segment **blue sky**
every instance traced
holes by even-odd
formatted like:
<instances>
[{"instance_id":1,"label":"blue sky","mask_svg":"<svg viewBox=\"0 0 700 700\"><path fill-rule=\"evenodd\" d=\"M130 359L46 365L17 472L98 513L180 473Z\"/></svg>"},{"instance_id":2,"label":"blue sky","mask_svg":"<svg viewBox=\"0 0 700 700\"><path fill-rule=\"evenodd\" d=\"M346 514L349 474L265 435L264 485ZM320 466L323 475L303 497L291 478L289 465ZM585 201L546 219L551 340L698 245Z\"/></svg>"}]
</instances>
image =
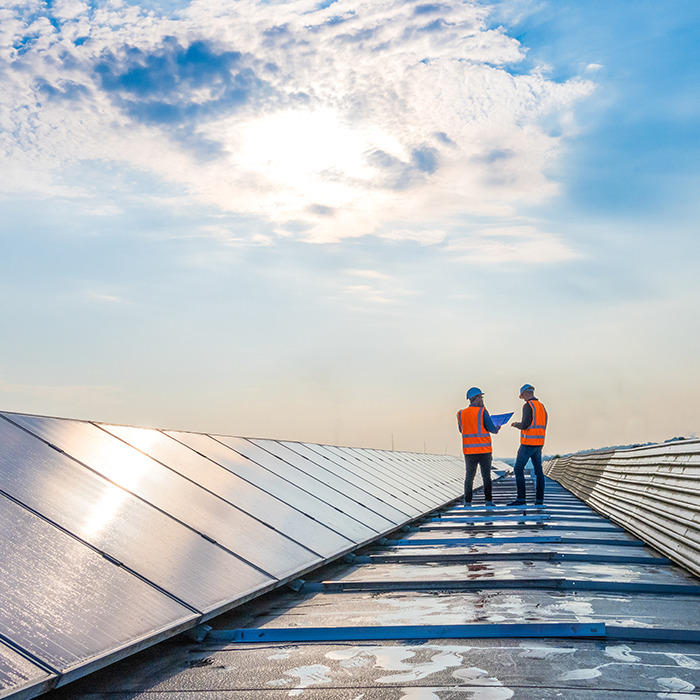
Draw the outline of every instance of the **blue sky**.
<instances>
[{"instance_id":1,"label":"blue sky","mask_svg":"<svg viewBox=\"0 0 700 700\"><path fill-rule=\"evenodd\" d=\"M695 434L700 424L698 234L700 11L694 2L560 2L296 2L84 3L77 0L6 3L0 15L0 233L3 251L0 261L0 405L4 409L153 426L384 447L438 452L459 450L454 417L469 386L480 385L492 412L519 410L518 386L531 381L551 413L548 453ZM517 431L509 429L495 440L495 453L508 457L517 449Z\"/></svg>"}]
</instances>

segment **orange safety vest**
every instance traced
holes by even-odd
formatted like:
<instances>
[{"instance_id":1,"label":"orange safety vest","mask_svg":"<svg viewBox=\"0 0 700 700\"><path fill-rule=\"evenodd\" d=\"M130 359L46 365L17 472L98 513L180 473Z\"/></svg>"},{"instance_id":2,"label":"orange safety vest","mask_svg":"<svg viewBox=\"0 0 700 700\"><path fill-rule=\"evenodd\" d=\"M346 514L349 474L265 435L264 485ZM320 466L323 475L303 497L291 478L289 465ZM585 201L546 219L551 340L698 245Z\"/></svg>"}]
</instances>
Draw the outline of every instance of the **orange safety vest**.
<instances>
[{"instance_id":1,"label":"orange safety vest","mask_svg":"<svg viewBox=\"0 0 700 700\"><path fill-rule=\"evenodd\" d=\"M545 435L548 418L547 412L543 404L538 399L532 399L526 402L532 407L532 421L529 427L521 432L520 444L531 446L543 446L545 442Z\"/></svg>"},{"instance_id":2,"label":"orange safety vest","mask_svg":"<svg viewBox=\"0 0 700 700\"><path fill-rule=\"evenodd\" d=\"M459 411L457 415L459 428L462 434L462 445L464 454L480 454L492 452L492 446L490 433L484 427L483 417L484 407L470 406Z\"/></svg>"}]
</instances>

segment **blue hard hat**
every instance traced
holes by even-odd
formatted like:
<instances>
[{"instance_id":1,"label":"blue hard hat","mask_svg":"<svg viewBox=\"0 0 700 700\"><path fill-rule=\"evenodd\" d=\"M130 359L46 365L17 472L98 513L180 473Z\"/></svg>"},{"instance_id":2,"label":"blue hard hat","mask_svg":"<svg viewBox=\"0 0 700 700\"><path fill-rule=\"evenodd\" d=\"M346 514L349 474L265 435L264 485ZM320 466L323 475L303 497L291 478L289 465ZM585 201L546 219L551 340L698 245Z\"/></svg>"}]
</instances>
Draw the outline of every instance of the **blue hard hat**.
<instances>
[{"instance_id":1,"label":"blue hard hat","mask_svg":"<svg viewBox=\"0 0 700 700\"><path fill-rule=\"evenodd\" d=\"M530 384L524 384L521 388L519 393L519 397L520 396L526 391L530 390L534 392L534 388L535 387Z\"/></svg>"},{"instance_id":2,"label":"blue hard hat","mask_svg":"<svg viewBox=\"0 0 700 700\"><path fill-rule=\"evenodd\" d=\"M469 400L479 395L483 394L483 392L477 387L472 387L467 391L466 398Z\"/></svg>"}]
</instances>

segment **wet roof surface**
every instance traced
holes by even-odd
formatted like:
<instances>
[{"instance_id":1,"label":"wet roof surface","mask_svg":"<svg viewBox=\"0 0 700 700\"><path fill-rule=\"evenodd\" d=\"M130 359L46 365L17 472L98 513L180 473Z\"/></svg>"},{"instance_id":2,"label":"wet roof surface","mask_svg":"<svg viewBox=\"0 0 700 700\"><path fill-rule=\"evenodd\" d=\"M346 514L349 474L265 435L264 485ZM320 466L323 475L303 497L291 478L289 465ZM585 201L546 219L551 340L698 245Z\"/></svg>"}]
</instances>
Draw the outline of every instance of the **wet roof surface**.
<instances>
[{"instance_id":1,"label":"wet roof surface","mask_svg":"<svg viewBox=\"0 0 700 700\"><path fill-rule=\"evenodd\" d=\"M431 516L413 524L417 529L397 531L385 543L365 548L352 563L335 563L308 575L301 591L277 590L208 622L214 629L202 644L179 636L45 696L53 700L208 700L306 698L313 700L443 700L574 699L700 698L700 587L697 579L610 523L549 479L543 508L481 508L447 507L436 522ZM494 501L504 504L514 496L514 481L508 479L494 483ZM244 633L271 635L258 643L231 641ZM341 638L356 634L370 635L359 642ZM525 626L533 632L531 637L517 636ZM593 628L605 634L585 635ZM276 641L274 635L288 635L286 640Z\"/></svg>"}]
</instances>

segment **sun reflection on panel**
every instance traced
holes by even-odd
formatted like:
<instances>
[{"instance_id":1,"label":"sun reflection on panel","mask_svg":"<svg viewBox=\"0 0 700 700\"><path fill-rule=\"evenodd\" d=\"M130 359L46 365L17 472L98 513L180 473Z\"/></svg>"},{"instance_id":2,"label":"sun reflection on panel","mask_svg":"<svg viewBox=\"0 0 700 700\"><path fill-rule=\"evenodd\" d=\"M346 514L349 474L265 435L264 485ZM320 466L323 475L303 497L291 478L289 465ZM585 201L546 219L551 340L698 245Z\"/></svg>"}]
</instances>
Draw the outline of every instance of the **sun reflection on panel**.
<instances>
[{"instance_id":1,"label":"sun reflection on panel","mask_svg":"<svg viewBox=\"0 0 700 700\"><path fill-rule=\"evenodd\" d=\"M86 535L95 535L100 533L117 515L120 508L130 496L129 491L133 491L143 476L143 463L140 459L133 461L122 461L120 465L119 485L109 489L103 497L96 502L90 511L85 526ZM145 437L144 441L148 446L157 439L157 435Z\"/></svg>"}]
</instances>

